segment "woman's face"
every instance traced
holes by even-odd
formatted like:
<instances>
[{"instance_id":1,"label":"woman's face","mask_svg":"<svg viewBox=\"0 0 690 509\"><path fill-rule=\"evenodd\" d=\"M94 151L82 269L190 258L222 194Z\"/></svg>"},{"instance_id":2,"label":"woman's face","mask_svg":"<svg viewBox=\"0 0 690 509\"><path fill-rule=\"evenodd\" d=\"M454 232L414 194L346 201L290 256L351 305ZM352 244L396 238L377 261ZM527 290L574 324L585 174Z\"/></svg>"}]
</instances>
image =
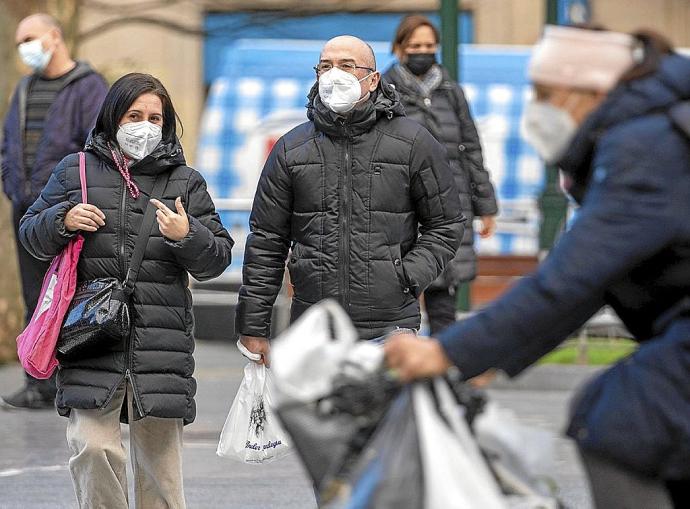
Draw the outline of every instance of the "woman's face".
<instances>
[{"instance_id":1,"label":"woman's face","mask_svg":"<svg viewBox=\"0 0 690 509\"><path fill-rule=\"evenodd\" d=\"M580 125L588 115L600 105L607 94L590 90L578 89L560 86L551 86L536 83L534 86L535 97L537 101L545 102L565 111L570 115L577 125Z\"/></svg>"},{"instance_id":2,"label":"woman's face","mask_svg":"<svg viewBox=\"0 0 690 509\"><path fill-rule=\"evenodd\" d=\"M158 126L163 127L163 107L161 99L157 95L150 93L146 93L139 96L132 104L120 120L119 125L121 125L132 122L136 122L147 121Z\"/></svg>"},{"instance_id":3,"label":"woman's face","mask_svg":"<svg viewBox=\"0 0 690 509\"><path fill-rule=\"evenodd\" d=\"M438 44L433 30L428 25L423 25L415 29L403 49L403 60L405 59L404 55L418 53L436 53L438 49Z\"/></svg>"}]
</instances>

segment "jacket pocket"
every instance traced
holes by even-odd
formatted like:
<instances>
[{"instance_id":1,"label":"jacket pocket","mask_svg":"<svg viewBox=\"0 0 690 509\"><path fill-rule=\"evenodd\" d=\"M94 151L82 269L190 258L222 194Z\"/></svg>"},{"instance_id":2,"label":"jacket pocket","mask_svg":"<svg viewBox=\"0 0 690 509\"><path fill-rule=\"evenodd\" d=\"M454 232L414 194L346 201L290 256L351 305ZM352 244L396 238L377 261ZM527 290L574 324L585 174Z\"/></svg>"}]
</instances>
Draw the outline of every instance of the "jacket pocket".
<instances>
[{"instance_id":1,"label":"jacket pocket","mask_svg":"<svg viewBox=\"0 0 690 509\"><path fill-rule=\"evenodd\" d=\"M294 297L305 302L314 303L318 301L319 288L318 269L315 265L315 259L305 257L299 244L295 244L289 256L287 265L291 283L294 293Z\"/></svg>"},{"instance_id":2,"label":"jacket pocket","mask_svg":"<svg viewBox=\"0 0 690 509\"><path fill-rule=\"evenodd\" d=\"M414 296L412 292L411 286L405 273L400 246L398 243L390 247L391 257L394 268L403 296L402 303L408 300L410 296Z\"/></svg>"}]
</instances>

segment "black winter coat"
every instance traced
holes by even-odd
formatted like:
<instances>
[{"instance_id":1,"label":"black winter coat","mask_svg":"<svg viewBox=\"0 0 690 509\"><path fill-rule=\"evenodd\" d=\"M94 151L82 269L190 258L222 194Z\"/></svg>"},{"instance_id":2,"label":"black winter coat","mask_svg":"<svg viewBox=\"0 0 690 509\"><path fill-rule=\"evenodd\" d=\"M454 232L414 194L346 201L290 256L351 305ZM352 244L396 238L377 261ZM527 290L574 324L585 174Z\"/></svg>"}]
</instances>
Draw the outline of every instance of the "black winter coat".
<instances>
[{"instance_id":1,"label":"black winter coat","mask_svg":"<svg viewBox=\"0 0 690 509\"><path fill-rule=\"evenodd\" d=\"M278 141L267 160L258 185L250 221L251 232L247 240L236 323L239 334L268 337L272 306L281 285L286 257L291 249L288 266L294 291L291 316L293 320L310 306L329 296L338 300L353 320L361 338L368 339L377 337L396 327L418 328L421 322L417 296L440 274L459 246L464 226L458 198L443 147L419 123L406 119L393 87L383 83L376 94L346 117L337 116L319 101L316 85L309 96L308 115L310 121L295 128Z\"/></svg>"},{"instance_id":2,"label":"black winter coat","mask_svg":"<svg viewBox=\"0 0 690 509\"><path fill-rule=\"evenodd\" d=\"M475 216L495 215L498 211L494 188L490 180L490 176L484 165L480 140L464 94L458 83L452 80L446 69L441 67L443 74L443 82L427 97L423 96L414 82L415 78L396 64L387 71L383 77L395 86L405 110L406 116L424 125L434 137L446 147L460 200L462 211L467 220L461 246L453 260L448 265L441 276L431 286L435 288L455 287L458 283L473 280L476 274L476 255L474 249L474 234L472 224Z\"/></svg>"},{"instance_id":3,"label":"black winter coat","mask_svg":"<svg viewBox=\"0 0 690 509\"><path fill-rule=\"evenodd\" d=\"M598 109L588 116L559 166L578 184L581 207L573 223L535 273L520 280L509 292L477 314L446 329L438 336L448 355L468 378L495 366L515 376L575 331L604 304L611 305L641 345L634 354L613 366L589 384L576 403L568 432L584 449L645 474L670 479L690 479L690 185L690 59L677 55L665 56L657 73L617 86Z\"/></svg>"},{"instance_id":4,"label":"black winter coat","mask_svg":"<svg viewBox=\"0 0 690 509\"><path fill-rule=\"evenodd\" d=\"M133 324L131 338L95 357L62 363L58 375L57 407L62 415L68 415L71 408L84 409L103 408L127 376L134 390L137 419L146 416L184 419L185 423L193 422L195 415L194 344L191 294L188 289L188 272L199 280L211 279L221 274L230 263L233 241L221 223L202 176L186 164L179 142L159 145L152 154L131 166L132 177L142 192L136 201L129 195L102 136L95 136L86 145L86 167L89 202L104 211L106 224L95 233L83 232L85 240L78 267L78 281L107 277L124 278L143 217L143 212L158 174L167 173L168 182L161 200L174 211L174 199L180 195L189 217L190 233L180 242L167 241L154 223L132 298ZM37 258L50 259L59 253L73 236L65 230L64 217L70 208L81 201L78 154L70 154L58 164L40 196L22 219L20 230L21 243Z\"/></svg>"}]
</instances>

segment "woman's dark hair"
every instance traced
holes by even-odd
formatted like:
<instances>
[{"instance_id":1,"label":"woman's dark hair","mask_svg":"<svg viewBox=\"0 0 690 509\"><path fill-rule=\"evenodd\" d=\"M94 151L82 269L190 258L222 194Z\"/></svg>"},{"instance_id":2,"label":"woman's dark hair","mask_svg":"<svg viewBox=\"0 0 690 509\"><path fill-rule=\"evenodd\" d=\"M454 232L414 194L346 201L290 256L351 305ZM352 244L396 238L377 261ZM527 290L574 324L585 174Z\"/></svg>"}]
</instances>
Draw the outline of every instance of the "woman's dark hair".
<instances>
[{"instance_id":1,"label":"woman's dark hair","mask_svg":"<svg viewBox=\"0 0 690 509\"><path fill-rule=\"evenodd\" d=\"M418 14L412 14L404 17L399 24L394 37L391 49L391 53L395 53L398 48L403 49L416 29L422 26L428 26L434 33L436 43L438 43L440 39L440 35L438 30L426 16Z\"/></svg>"},{"instance_id":2,"label":"woman's dark hair","mask_svg":"<svg viewBox=\"0 0 690 509\"><path fill-rule=\"evenodd\" d=\"M162 103L163 113L162 142L167 143L175 140L177 123L179 120L167 91L160 81L152 75L140 73L130 73L121 77L112 85L105 98L95 125L95 134L103 133L108 140L115 141L120 121L137 98L143 94L150 93L159 97Z\"/></svg>"},{"instance_id":3,"label":"woman's dark hair","mask_svg":"<svg viewBox=\"0 0 690 509\"><path fill-rule=\"evenodd\" d=\"M623 74L618 82L623 83L639 79L656 72L664 56L674 53L674 48L672 44L666 37L655 31L647 29L641 29L630 34L639 41L640 47L641 60Z\"/></svg>"}]
</instances>

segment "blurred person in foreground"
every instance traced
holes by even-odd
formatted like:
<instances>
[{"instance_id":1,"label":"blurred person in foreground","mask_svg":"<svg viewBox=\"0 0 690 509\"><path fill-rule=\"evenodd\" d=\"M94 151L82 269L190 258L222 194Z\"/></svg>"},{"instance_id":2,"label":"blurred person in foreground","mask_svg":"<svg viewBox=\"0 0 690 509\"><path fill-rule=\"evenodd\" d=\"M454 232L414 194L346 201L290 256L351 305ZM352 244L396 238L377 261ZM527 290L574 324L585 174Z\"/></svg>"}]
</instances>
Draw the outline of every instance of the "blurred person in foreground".
<instances>
[{"instance_id":1,"label":"blurred person in foreground","mask_svg":"<svg viewBox=\"0 0 690 509\"><path fill-rule=\"evenodd\" d=\"M419 294L438 277L459 246L463 230L463 220L445 149L418 123L406 118L395 89L381 81L372 48L363 41L351 36L339 36L326 43L315 68L317 80L309 95L308 120L279 139L264 166L254 200L244 258L243 279L237 310L236 329L246 349L264 355L259 362L268 362L271 309L282 284L286 258L294 291L291 313L293 321L312 305L326 298L337 299L352 319L362 339L376 339L397 328L418 329L420 325Z\"/></svg>"},{"instance_id":2,"label":"blurred person in foreground","mask_svg":"<svg viewBox=\"0 0 690 509\"><path fill-rule=\"evenodd\" d=\"M468 380L495 367L514 377L579 328L605 304L611 305L640 344L636 351L587 384L573 403L567 434L576 441L590 478L594 502L598 508L649 508L688 507L685 497L690 490L690 220L690 60L674 52L665 38L651 32L627 34L568 27L547 27L531 59L529 73L534 85L535 99L527 105L524 120L525 135L548 163L557 165L563 171L565 186L581 206L576 219L535 273L525 278L485 310L454 325L430 340L403 335L394 338L385 346L388 365L406 381L441 374L454 364Z\"/></svg>"},{"instance_id":3,"label":"blurred person in foreground","mask_svg":"<svg viewBox=\"0 0 690 509\"><path fill-rule=\"evenodd\" d=\"M5 119L1 151L3 191L11 201L15 240L18 235L19 221L41 192L57 163L67 155L82 149L107 91L106 81L86 63L73 60L65 43L60 25L54 18L46 14L36 14L21 20L16 31L16 43L21 60L33 71L18 83ZM49 263L34 259L18 241L16 242L26 322L32 318ZM1 401L5 408L24 408L31 409L54 408L55 392L55 379L37 380L27 374L25 386L13 394L3 397Z\"/></svg>"},{"instance_id":4,"label":"blurred person in foreground","mask_svg":"<svg viewBox=\"0 0 690 509\"><path fill-rule=\"evenodd\" d=\"M399 94L407 117L420 122L446 148L458 193L463 214L467 219L461 245L452 261L448 263L442 274L424 292L425 307L429 320L430 334L436 334L455 321L457 292L476 277L476 254L474 248L473 220L476 215L481 221L480 237L487 238L494 233L496 224L495 219L498 209L493 186L488 172L484 167L480 140L462 88L436 60L439 42L439 32L429 19L421 15L411 15L403 18L395 34L392 49L398 60L383 76L386 81L394 85Z\"/></svg>"}]
</instances>

